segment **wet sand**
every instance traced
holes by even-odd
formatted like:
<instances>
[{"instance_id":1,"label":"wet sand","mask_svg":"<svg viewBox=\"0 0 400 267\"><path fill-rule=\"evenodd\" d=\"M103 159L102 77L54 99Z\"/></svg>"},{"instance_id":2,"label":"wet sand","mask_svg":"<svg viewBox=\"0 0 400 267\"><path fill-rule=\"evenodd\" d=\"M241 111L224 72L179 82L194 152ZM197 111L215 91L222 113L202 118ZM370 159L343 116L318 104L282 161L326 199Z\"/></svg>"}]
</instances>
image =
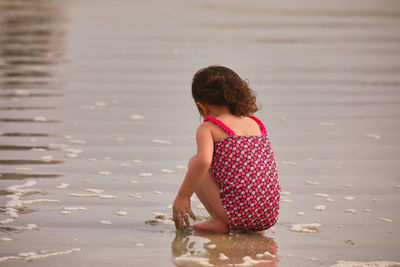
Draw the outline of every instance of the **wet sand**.
<instances>
[{"instance_id":1,"label":"wet sand","mask_svg":"<svg viewBox=\"0 0 400 267\"><path fill-rule=\"evenodd\" d=\"M337 1L333 2L307 1L252 2L226 1L217 3L192 1L147 1L141 4L130 1L0 1L0 207L0 266L20 266L29 261L30 266L156 266L230 266L253 266L332 266L338 261L348 261L339 266L351 266L350 261L365 262L379 261L382 266L390 266L383 261L399 261L400 149L399 145L400 113L400 4L396 1ZM201 120L190 96L191 76L200 68L213 64L227 65L249 80L263 107L256 115L264 121L278 162L278 172L283 190L279 222L264 235L254 234L219 235L200 233L177 233L169 220L171 204L184 174L188 159L195 151L194 133ZM198 202L192 201L195 215L207 215Z\"/></svg>"}]
</instances>

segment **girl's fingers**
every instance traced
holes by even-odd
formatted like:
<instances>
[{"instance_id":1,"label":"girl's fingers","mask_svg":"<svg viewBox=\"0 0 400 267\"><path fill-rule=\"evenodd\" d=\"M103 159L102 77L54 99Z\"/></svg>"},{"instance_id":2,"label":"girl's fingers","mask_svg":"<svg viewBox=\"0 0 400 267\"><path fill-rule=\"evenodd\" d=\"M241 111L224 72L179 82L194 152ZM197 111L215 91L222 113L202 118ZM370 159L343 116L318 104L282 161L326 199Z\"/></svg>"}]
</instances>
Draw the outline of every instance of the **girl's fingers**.
<instances>
[{"instance_id":1,"label":"girl's fingers","mask_svg":"<svg viewBox=\"0 0 400 267\"><path fill-rule=\"evenodd\" d=\"M179 212L176 217L176 223L175 221L176 228L181 229L183 229L183 225L182 225L183 223L182 218Z\"/></svg>"},{"instance_id":2,"label":"girl's fingers","mask_svg":"<svg viewBox=\"0 0 400 267\"><path fill-rule=\"evenodd\" d=\"M188 212L192 219L195 220L196 220L196 217L191 209L189 209Z\"/></svg>"},{"instance_id":3,"label":"girl's fingers","mask_svg":"<svg viewBox=\"0 0 400 267\"><path fill-rule=\"evenodd\" d=\"M186 227L190 227L189 218L187 214L185 216L184 214L184 218L186 226Z\"/></svg>"}]
</instances>

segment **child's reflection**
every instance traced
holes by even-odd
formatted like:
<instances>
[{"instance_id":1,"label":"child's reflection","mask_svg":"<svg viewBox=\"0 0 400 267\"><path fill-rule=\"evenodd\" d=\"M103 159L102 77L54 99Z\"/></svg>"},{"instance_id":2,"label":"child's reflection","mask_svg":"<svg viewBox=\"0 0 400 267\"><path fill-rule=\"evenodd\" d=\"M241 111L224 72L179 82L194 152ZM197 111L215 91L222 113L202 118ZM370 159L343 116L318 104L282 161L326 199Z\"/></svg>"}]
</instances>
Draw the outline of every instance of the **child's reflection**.
<instances>
[{"instance_id":1,"label":"child's reflection","mask_svg":"<svg viewBox=\"0 0 400 267\"><path fill-rule=\"evenodd\" d=\"M255 232L251 233L240 233L222 234L196 231L192 236L190 232L177 231L176 236L171 245L175 266L200 266L206 263L218 266L228 266L234 264L237 266L264 266L272 267L277 266L278 259L277 254L277 245L272 238L267 237L263 234ZM202 249L195 248L197 236L208 239L204 244Z\"/></svg>"}]
</instances>

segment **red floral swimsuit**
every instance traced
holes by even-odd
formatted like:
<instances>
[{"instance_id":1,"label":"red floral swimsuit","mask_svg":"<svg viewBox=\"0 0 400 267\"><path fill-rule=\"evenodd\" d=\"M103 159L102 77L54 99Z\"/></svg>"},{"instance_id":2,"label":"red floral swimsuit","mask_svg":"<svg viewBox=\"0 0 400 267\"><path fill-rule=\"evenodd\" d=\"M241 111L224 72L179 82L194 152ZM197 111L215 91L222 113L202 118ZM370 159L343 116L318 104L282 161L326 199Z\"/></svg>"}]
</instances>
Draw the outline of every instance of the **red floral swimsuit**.
<instances>
[{"instance_id":1,"label":"red floral swimsuit","mask_svg":"<svg viewBox=\"0 0 400 267\"><path fill-rule=\"evenodd\" d=\"M212 175L220 189L220 197L232 230L246 230L259 231L267 229L273 226L276 222L278 217L280 194L281 188L279 184L275 160L265 128L261 121L253 116L249 116L258 123L262 132L262 136L237 136L232 130L219 120L213 117L204 118L204 122L209 121L216 124L229 134L230 136L214 143L214 147L213 158L211 167Z\"/></svg>"}]
</instances>

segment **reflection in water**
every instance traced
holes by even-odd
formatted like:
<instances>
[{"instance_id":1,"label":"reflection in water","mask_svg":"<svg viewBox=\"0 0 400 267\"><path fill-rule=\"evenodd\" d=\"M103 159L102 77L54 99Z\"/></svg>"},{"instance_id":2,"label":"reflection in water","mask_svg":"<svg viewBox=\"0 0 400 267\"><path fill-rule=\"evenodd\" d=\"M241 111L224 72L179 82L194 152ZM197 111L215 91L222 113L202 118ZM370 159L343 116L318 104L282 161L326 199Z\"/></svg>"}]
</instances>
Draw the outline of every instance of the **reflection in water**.
<instances>
[{"instance_id":1,"label":"reflection in water","mask_svg":"<svg viewBox=\"0 0 400 267\"><path fill-rule=\"evenodd\" d=\"M22 133L10 132L8 133L0 133L0 136L18 137L49 137L54 136L52 137L59 136L55 134L39 133Z\"/></svg>"},{"instance_id":2,"label":"reflection in water","mask_svg":"<svg viewBox=\"0 0 400 267\"><path fill-rule=\"evenodd\" d=\"M46 138L51 137L54 143L54 137L61 137L61 135L47 133L49 124L61 122L57 119L49 119L39 116L32 118L32 111L42 110L47 111L58 107L48 106L52 98L59 98L64 96L58 92L63 87L57 72L57 66L65 61L64 56L65 28L64 30L65 16L61 1L47 0L0 0L0 106L1 113L0 124L0 138L6 138L13 141L0 145L0 150L17 151L22 155L17 158L9 158L9 153L1 153L0 165L17 165L22 172L0 172L0 180L17 180L43 178L56 178L63 175L52 173L25 173L32 171L23 165L52 165L63 164L62 160L37 160L37 151L50 149L46 144ZM39 137L43 139L43 144L39 146L25 145L24 140L17 137ZM40 132L36 133L32 129L32 123L40 124Z\"/></svg>"},{"instance_id":3,"label":"reflection in water","mask_svg":"<svg viewBox=\"0 0 400 267\"><path fill-rule=\"evenodd\" d=\"M46 146L29 146L11 145L0 145L0 150L5 150L20 151L36 149L48 150Z\"/></svg>"},{"instance_id":4,"label":"reflection in water","mask_svg":"<svg viewBox=\"0 0 400 267\"><path fill-rule=\"evenodd\" d=\"M57 178L63 176L59 174L38 174L20 173L0 173L0 180L20 180L29 179L34 178L32 179L39 178Z\"/></svg>"},{"instance_id":5,"label":"reflection in water","mask_svg":"<svg viewBox=\"0 0 400 267\"><path fill-rule=\"evenodd\" d=\"M201 265L207 263L217 266L240 266L242 264L247 266L245 262L253 261L256 266L268 266L270 267L277 266L278 261L277 252L277 245L274 240L260 233L238 233L224 234L201 232L195 232L194 236L187 232L177 231L176 236L171 245L175 265L180 267ZM210 240L207 243L202 240L198 243L204 244L203 248L196 248L196 241L198 238Z\"/></svg>"},{"instance_id":6,"label":"reflection in water","mask_svg":"<svg viewBox=\"0 0 400 267\"><path fill-rule=\"evenodd\" d=\"M28 119L18 119L12 118L14 119L8 118L2 118L1 120L0 118L0 122L9 122L16 123L14 122L23 123L27 122L44 123L48 123L57 122L59 121L53 120L44 120Z\"/></svg>"},{"instance_id":7,"label":"reflection in water","mask_svg":"<svg viewBox=\"0 0 400 267\"><path fill-rule=\"evenodd\" d=\"M17 160L0 160L0 165L27 165L46 164L59 164L63 163L63 161L57 160L48 160L50 161L42 160L25 160L19 159Z\"/></svg>"},{"instance_id":8,"label":"reflection in water","mask_svg":"<svg viewBox=\"0 0 400 267\"><path fill-rule=\"evenodd\" d=\"M53 66L63 61L63 41L64 31L62 27L64 17L56 1L45 0L31 1L8 1L4 0L0 2L2 11L2 15L0 19L0 55L3 60L3 65L1 76L3 77L1 89L24 89L25 85L30 85L29 88L40 89L41 85L46 84L54 86L54 81L48 78L56 76Z\"/></svg>"}]
</instances>

